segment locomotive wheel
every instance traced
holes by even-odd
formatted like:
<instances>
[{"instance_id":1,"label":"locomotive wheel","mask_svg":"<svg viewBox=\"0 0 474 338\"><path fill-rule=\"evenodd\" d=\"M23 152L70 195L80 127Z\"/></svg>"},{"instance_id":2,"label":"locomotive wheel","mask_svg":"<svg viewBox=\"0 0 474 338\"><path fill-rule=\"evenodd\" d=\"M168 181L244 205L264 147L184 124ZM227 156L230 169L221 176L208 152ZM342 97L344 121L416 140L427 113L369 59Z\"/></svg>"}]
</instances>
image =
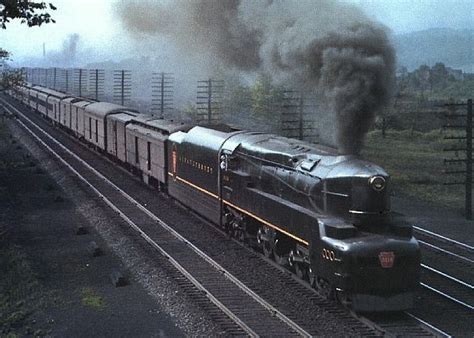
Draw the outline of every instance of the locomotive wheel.
<instances>
[{"instance_id":1,"label":"locomotive wheel","mask_svg":"<svg viewBox=\"0 0 474 338\"><path fill-rule=\"evenodd\" d=\"M269 241L263 241L262 246L262 250L265 256L266 257L272 259L273 257L273 250Z\"/></svg>"},{"instance_id":2,"label":"locomotive wheel","mask_svg":"<svg viewBox=\"0 0 474 338\"><path fill-rule=\"evenodd\" d=\"M294 264L295 269L295 273L300 279L307 280L308 278L308 270L305 265L298 262Z\"/></svg>"},{"instance_id":3,"label":"locomotive wheel","mask_svg":"<svg viewBox=\"0 0 474 338\"><path fill-rule=\"evenodd\" d=\"M232 231L231 236L236 239L240 242L244 243L246 240L247 239L246 232L244 229L240 228L236 228Z\"/></svg>"},{"instance_id":4,"label":"locomotive wheel","mask_svg":"<svg viewBox=\"0 0 474 338\"><path fill-rule=\"evenodd\" d=\"M274 242L274 252L275 260L279 265L286 266L291 266L290 261L290 257L291 253L295 248L295 244L290 240L286 237L284 237L277 235L277 236Z\"/></svg>"},{"instance_id":5,"label":"locomotive wheel","mask_svg":"<svg viewBox=\"0 0 474 338\"><path fill-rule=\"evenodd\" d=\"M275 261L276 263L282 266L284 266L288 265L288 257L284 255L279 255L275 252L274 251L274 255Z\"/></svg>"},{"instance_id":6,"label":"locomotive wheel","mask_svg":"<svg viewBox=\"0 0 474 338\"><path fill-rule=\"evenodd\" d=\"M313 272L311 267L309 267L308 270L308 280L311 286L314 288L316 287L316 276L314 272Z\"/></svg>"},{"instance_id":7,"label":"locomotive wheel","mask_svg":"<svg viewBox=\"0 0 474 338\"><path fill-rule=\"evenodd\" d=\"M237 232L236 236L237 240L243 243L245 243L247 239L246 232L245 230L241 229Z\"/></svg>"},{"instance_id":8,"label":"locomotive wheel","mask_svg":"<svg viewBox=\"0 0 474 338\"><path fill-rule=\"evenodd\" d=\"M273 247L274 249L274 244L275 234L273 230L269 228L264 226L258 230L258 236L257 234L258 242L259 242L262 249L263 254L268 258L272 259L273 257L274 252Z\"/></svg>"},{"instance_id":9,"label":"locomotive wheel","mask_svg":"<svg viewBox=\"0 0 474 338\"><path fill-rule=\"evenodd\" d=\"M248 236L247 237L246 228L246 224L243 219L236 217L231 214L229 214L231 218L231 220L227 223L225 227L225 231L233 238L241 242L245 242Z\"/></svg>"},{"instance_id":10,"label":"locomotive wheel","mask_svg":"<svg viewBox=\"0 0 474 338\"><path fill-rule=\"evenodd\" d=\"M288 265L288 257L285 253L284 248L283 250L280 248L279 250L279 242L280 242L280 246L281 246L283 241L278 241L280 240L278 239L277 238L274 242L273 249L274 247L273 252L275 260L276 263L283 266Z\"/></svg>"},{"instance_id":11,"label":"locomotive wheel","mask_svg":"<svg viewBox=\"0 0 474 338\"><path fill-rule=\"evenodd\" d=\"M345 307L349 308L351 304L351 300L348 294L344 291L340 290L336 290L335 294L338 301L340 303Z\"/></svg>"},{"instance_id":12,"label":"locomotive wheel","mask_svg":"<svg viewBox=\"0 0 474 338\"><path fill-rule=\"evenodd\" d=\"M326 280L320 277L317 277L315 281L316 288L319 294L324 298L329 300L334 298L334 289L332 288L330 283Z\"/></svg>"},{"instance_id":13,"label":"locomotive wheel","mask_svg":"<svg viewBox=\"0 0 474 338\"><path fill-rule=\"evenodd\" d=\"M247 223L246 222L242 222L242 226L240 226L237 234L237 238L240 242L245 243L247 243L249 238L248 233Z\"/></svg>"}]
</instances>

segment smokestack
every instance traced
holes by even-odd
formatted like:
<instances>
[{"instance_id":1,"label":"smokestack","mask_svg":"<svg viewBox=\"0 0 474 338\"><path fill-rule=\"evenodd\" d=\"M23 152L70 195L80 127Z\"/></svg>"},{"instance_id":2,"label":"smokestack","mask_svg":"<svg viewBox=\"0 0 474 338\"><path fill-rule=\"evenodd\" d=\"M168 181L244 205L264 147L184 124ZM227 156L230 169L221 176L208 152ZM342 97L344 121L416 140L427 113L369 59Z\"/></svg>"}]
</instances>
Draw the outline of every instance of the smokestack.
<instances>
[{"instance_id":1,"label":"smokestack","mask_svg":"<svg viewBox=\"0 0 474 338\"><path fill-rule=\"evenodd\" d=\"M43 42L43 58L47 57L46 56L45 42Z\"/></svg>"}]
</instances>

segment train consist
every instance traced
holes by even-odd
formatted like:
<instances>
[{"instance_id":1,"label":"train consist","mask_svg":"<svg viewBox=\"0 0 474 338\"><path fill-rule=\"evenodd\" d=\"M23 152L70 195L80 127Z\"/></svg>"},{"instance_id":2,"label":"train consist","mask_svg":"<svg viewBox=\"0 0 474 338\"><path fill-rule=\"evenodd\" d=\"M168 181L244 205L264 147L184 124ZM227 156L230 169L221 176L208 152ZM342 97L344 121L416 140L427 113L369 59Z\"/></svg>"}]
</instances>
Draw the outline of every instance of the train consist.
<instances>
[{"instance_id":1,"label":"train consist","mask_svg":"<svg viewBox=\"0 0 474 338\"><path fill-rule=\"evenodd\" d=\"M75 97L39 86L24 85L11 90L12 95L54 123L91 145L141 177L145 182L158 188L216 224L236 238L260 249L265 255L290 268L300 277L309 281L325 297L336 297L358 311L397 311L412 307L419 283L420 265L419 245L412 235L412 227L394 217L390 211L390 177L382 168L355 156L342 156L334 149L260 132L237 130L224 125L216 126L193 126L156 118L122 106Z\"/></svg>"}]
</instances>

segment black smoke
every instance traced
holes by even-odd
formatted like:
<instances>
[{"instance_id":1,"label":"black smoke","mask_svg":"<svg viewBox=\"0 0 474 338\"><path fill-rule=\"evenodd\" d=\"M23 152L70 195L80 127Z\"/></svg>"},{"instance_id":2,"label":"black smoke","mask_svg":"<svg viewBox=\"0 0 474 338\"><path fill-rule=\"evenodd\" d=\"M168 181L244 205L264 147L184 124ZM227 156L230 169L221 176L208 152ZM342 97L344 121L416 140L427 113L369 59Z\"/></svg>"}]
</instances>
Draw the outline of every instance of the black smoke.
<instances>
[{"instance_id":1,"label":"black smoke","mask_svg":"<svg viewBox=\"0 0 474 338\"><path fill-rule=\"evenodd\" d=\"M264 72L272 76L274 81L299 89L315 89L326 110L318 113L336 127L333 136L341 153L357 154L362 148L364 137L372 124L377 113L386 106L391 96L394 80L395 54L384 27L368 18L356 7L330 0L175 0L164 4L146 0L142 1L119 1L118 12L126 27L138 37L142 34L168 36L179 48L181 52L200 55L208 60L210 64L223 65L227 68L250 72Z\"/></svg>"}]
</instances>

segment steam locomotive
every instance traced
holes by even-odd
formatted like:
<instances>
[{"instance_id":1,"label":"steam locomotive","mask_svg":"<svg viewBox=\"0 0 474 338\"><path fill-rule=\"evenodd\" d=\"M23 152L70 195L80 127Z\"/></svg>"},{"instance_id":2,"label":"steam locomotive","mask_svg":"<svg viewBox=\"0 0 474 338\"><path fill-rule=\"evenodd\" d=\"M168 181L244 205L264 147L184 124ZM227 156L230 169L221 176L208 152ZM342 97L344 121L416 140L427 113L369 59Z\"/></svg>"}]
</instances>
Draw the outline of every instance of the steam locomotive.
<instances>
[{"instance_id":1,"label":"steam locomotive","mask_svg":"<svg viewBox=\"0 0 474 338\"><path fill-rule=\"evenodd\" d=\"M42 87L27 84L11 90L11 94L39 113L109 156L141 177L147 183L155 186L224 229L232 236L261 250L264 255L293 270L299 277L307 280L326 298L337 298L357 311L397 311L412 308L419 283L420 265L420 251L411 226L390 213L390 177L381 167L352 155L339 155L335 149L265 133L240 130L224 125L210 126L193 126L148 116L127 107L75 97Z\"/></svg>"}]
</instances>

